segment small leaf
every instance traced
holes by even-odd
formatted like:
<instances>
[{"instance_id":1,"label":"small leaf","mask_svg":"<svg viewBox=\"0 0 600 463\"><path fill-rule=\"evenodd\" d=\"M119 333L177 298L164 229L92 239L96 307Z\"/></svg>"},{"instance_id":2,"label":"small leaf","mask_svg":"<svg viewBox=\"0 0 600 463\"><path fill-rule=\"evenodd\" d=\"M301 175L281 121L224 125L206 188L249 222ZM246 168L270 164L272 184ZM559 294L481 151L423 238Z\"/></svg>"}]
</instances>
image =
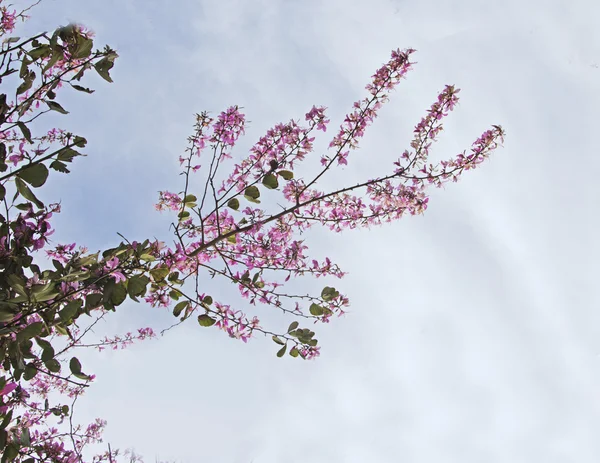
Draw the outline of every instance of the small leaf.
<instances>
[{"instance_id":1,"label":"small leaf","mask_svg":"<svg viewBox=\"0 0 600 463\"><path fill-rule=\"evenodd\" d=\"M70 361L69 365L70 369L73 374L79 374L81 373L81 369L82 367L80 361L75 357L73 357Z\"/></svg>"},{"instance_id":2,"label":"small leaf","mask_svg":"<svg viewBox=\"0 0 600 463\"><path fill-rule=\"evenodd\" d=\"M56 111L62 114L69 114L69 112L64 109L61 105L53 101L46 101L46 103L48 106L50 110Z\"/></svg>"},{"instance_id":3,"label":"small leaf","mask_svg":"<svg viewBox=\"0 0 600 463\"><path fill-rule=\"evenodd\" d=\"M248 198L254 199L255 200L259 198L260 197L260 193L259 189L255 186L250 186L245 189L244 195Z\"/></svg>"},{"instance_id":4,"label":"small leaf","mask_svg":"<svg viewBox=\"0 0 600 463\"><path fill-rule=\"evenodd\" d=\"M294 347L290 350L289 355L295 358L298 357L299 353L298 349L295 347Z\"/></svg>"},{"instance_id":5,"label":"small leaf","mask_svg":"<svg viewBox=\"0 0 600 463\"><path fill-rule=\"evenodd\" d=\"M273 335L272 338L274 342L280 345L285 345L285 342L284 342L279 338L277 336Z\"/></svg>"},{"instance_id":6,"label":"small leaf","mask_svg":"<svg viewBox=\"0 0 600 463\"><path fill-rule=\"evenodd\" d=\"M63 162L56 160L50 164L50 168L51 168L62 173L70 173L69 169L66 166Z\"/></svg>"},{"instance_id":7,"label":"small leaf","mask_svg":"<svg viewBox=\"0 0 600 463\"><path fill-rule=\"evenodd\" d=\"M36 163L26 168L18 174L19 177L28 183L35 188L41 187L46 181L48 177L49 173L48 168L44 164L40 163Z\"/></svg>"},{"instance_id":8,"label":"small leaf","mask_svg":"<svg viewBox=\"0 0 600 463\"><path fill-rule=\"evenodd\" d=\"M167 268L155 268L150 271L151 275L155 282L156 281L161 281L165 279L169 273L169 269Z\"/></svg>"},{"instance_id":9,"label":"small leaf","mask_svg":"<svg viewBox=\"0 0 600 463\"><path fill-rule=\"evenodd\" d=\"M174 307L173 314L175 317L179 317L182 311L189 305L189 301L183 301L181 302L180 302Z\"/></svg>"},{"instance_id":10,"label":"small leaf","mask_svg":"<svg viewBox=\"0 0 600 463\"><path fill-rule=\"evenodd\" d=\"M30 143L32 143L31 132L29 128L23 122L19 121L18 123L17 121L17 125L20 129L25 139Z\"/></svg>"},{"instance_id":11,"label":"small leaf","mask_svg":"<svg viewBox=\"0 0 600 463\"><path fill-rule=\"evenodd\" d=\"M289 325L287 332L289 332L288 333L298 328L299 324L296 320Z\"/></svg>"},{"instance_id":12,"label":"small leaf","mask_svg":"<svg viewBox=\"0 0 600 463\"><path fill-rule=\"evenodd\" d=\"M23 377L24 380L28 381L34 378L36 375L38 371L36 367L31 363L30 363L26 365Z\"/></svg>"},{"instance_id":13,"label":"small leaf","mask_svg":"<svg viewBox=\"0 0 600 463\"><path fill-rule=\"evenodd\" d=\"M196 196L192 194L187 194L189 195L186 195L183 201L185 203L192 203L197 201L197 197Z\"/></svg>"},{"instance_id":14,"label":"small leaf","mask_svg":"<svg viewBox=\"0 0 600 463\"><path fill-rule=\"evenodd\" d=\"M91 89L75 84L71 84L73 88L79 91L84 92L90 94L95 92L96 91Z\"/></svg>"},{"instance_id":15,"label":"small leaf","mask_svg":"<svg viewBox=\"0 0 600 463\"><path fill-rule=\"evenodd\" d=\"M60 372L61 368L61 366L59 362L55 359L51 359L46 362L44 362L45 367L51 372L56 373Z\"/></svg>"},{"instance_id":16,"label":"small leaf","mask_svg":"<svg viewBox=\"0 0 600 463\"><path fill-rule=\"evenodd\" d=\"M240 204L238 199L236 198L232 198L234 199L229 200L227 204L227 206L234 210L238 210Z\"/></svg>"},{"instance_id":17,"label":"small leaf","mask_svg":"<svg viewBox=\"0 0 600 463\"><path fill-rule=\"evenodd\" d=\"M127 297L128 292L123 282L119 282L121 283L116 284L112 293L110 300L114 306L118 306L124 302Z\"/></svg>"},{"instance_id":18,"label":"small leaf","mask_svg":"<svg viewBox=\"0 0 600 463\"><path fill-rule=\"evenodd\" d=\"M114 66L114 60L117 56L115 52L112 54L101 59L101 60L94 64L94 67L99 75L108 82L112 83L113 81L109 74L110 69Z\"/></svg>"},{"instance_id":19,"label":"small leaf","mask_svg":"<svg viewBox=\"0 0 600 463\"><path fill-rule=\"evenodd\" d=\"M202 301L205 304L209 306L213 303L213 298L210 296L205 296Z\"/></svg>"},{"instance_id":20,"label":"small leaf","mask_svg":"<svg viewBox=\"0 0 600 463\"><path fill-rule=\"evenodd\" d=\"M309 310L312 315L316 316L320 316L324 314L324 308L314 303L310 306Z\"/></svg>"},{"instance_id":21,"label":"small leaf","mask_svg":"<svg viewBox=\"0 0 600 463\"><path fill-rule=\"evenodd\" d=\"M287 349L287 345L284 345L277 353L277 357L281 358L282 357L285 355Z\"/></svg>"},{"instance_id":22,"label":"small leaf","mask_svg":"<svg viewBox=\"0 0 600 463\"><path fill-rule=\"evenodd\" d=\"M205 314L201 314L203 315L198 316L198 321L201 326L205 327L209 327L215 324L216 320Z\"/></svg>"},{"instance_id":23,"label":"small leaf","mask_svg":"<svg viewBox=\"0 0 600 463\"><path fill-rule=\"evenodd\" d=\"M146 291L148 283L150 282L149 278L144 275L137 275L132 277L128 280L127 291L130 297L135 300L136 297L144 295Z\"/></svg>"},{"instance_id":24,"label":"small leaf","mask_svg":"<svg viewBox=\"0 0 600 463\"><path fill-rule=\"evenodd\" d=\"M45 205L40 201L37 198L21 178L17 177L15 179L15 184L18 192L26 199L34 203L38 208L42 209Z\"/></svg>"},{"instance_id":25,"label":"small leaf","mask_svg":"<svg viewBox=\"0 0 600 463\"><path fill-rule=\"evenodd\" d=\"M22 342L32 338L41 334L44 328L44 324L41 322L35 322L23 328L24 329L17 333L17 342Z\"/></svg>"},{"instance_id":26,"label":"small leaf","mask_svg":"<svg viewBox=\"0 0 600 463\"><path fill-rule=\"evenodd\" d=\"M59 311L59 316L62 321L67 323L71 321L75 316L80 308L82 307L83 303L82 299L78 299L69 302L63 309Z\"/></svg>"},{"instance_id":27,"label":"small leaf","mask_svg":"<svg viewBox=\"0 0 600 463\"><path fill-rule=\"evenodd\" d=\"M279 175L287 181L291 180L295 177L294 176L293 172L286 170L282 170L277 172L278 174Z\"/></svg>"},{"instance_id":28,"label":"small leaf","mask_svg":"<svg viewBox=\"0 0 600 463\"><path fill-rule=\"evenodd\" d=\"M277 178L274 174L267 174L263 179L262 184L266 187L270 189L275 189L279 186Z\"/></svg>"},{"instance_id":29,"label":"small leaf","mask_svg":"<svg viewBox=\"0 0 600 463\"><path fill-rule=\"evenodd\" d=\"M335 288L331 287L325 287L322 291L321 296L323 300L328 302L334 299L339 296L339 293Z\"/></svg>"}]
</instances>

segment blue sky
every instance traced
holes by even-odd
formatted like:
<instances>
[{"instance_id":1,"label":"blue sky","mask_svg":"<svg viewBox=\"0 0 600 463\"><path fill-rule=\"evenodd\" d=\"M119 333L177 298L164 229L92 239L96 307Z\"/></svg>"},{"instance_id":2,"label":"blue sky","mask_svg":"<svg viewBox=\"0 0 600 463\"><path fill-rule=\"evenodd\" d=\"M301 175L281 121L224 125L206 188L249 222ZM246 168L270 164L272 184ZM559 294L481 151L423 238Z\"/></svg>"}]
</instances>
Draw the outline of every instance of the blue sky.
<instances>
[{"instance_id":1,"label":"blue sky","mask_svg":"<svg viewBox=\"0 0 600 463\"><path fill-rule=\"evenodd\" d=\"M186 462L462 462L597 462L600 449L596 431L600 426L600 315L595 280L598 273L597 207L599 203L597 133L600 86L600 4L590 1L432 1L264 1L44 0L24 29L34 32L76 20L95 30L97 45L108 43L120 52L111 86L92 76L93 95L63 93L61 102L72 113L56 123L88 138L87 158L79 159L68 177L51 177L43 199L62 199L63 211L55 222L59 241L86 243L92 250L116 244L118 231L131 238L152 237L169 240L169 217L153 211L158 189L178 190L178 157L192 128L193 113L241 105L251 123L238 155L275 123L301 117L314 104L328 106L332 124L338 124L393 48L416 47L418 64L396 91L342 174L344 183L386 171L408 144L414 127L446 83L462 88L460 105L448 119L433 156L443 160L463 150L489 125L501 123L507 132L506 144L490 161L446 189L433 191L427 213L385 227L336 235L319 231L310 235L315 255L331 257L350 273L338 286L349 294L353 306L347 316L318 329L323 356L314 363L275 358L273 343L260 337L245 345L190 322L160 339L116 353L87 353L80 355L99 378L76 411L82 420L100 415L109 421L106 437L113 447L132 447L147 458ZM127 305L102 327L109 333L120 333L142 325L160 328L171 322L170 314L144 306ZM302 287L317 292L323 283L305 280ZM226 294L232 287L214 282L214 294Z\"/></svg>"}]
</instances>

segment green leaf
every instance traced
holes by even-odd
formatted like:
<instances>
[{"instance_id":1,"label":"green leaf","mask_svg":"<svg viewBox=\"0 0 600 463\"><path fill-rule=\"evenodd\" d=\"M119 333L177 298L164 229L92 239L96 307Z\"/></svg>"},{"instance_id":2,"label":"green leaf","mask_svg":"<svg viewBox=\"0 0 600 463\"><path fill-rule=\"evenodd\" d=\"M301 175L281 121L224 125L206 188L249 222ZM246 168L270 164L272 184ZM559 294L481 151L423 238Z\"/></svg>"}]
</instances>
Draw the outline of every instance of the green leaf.
<instances>
[{"instance_id":1,"label":"green leaf","mask_svg":"<svg viewBox=\"0 0 600 463\"><path fill-rule=\"evenodd\" d=\"M66 148L61 149L57 156L58 161L70 162L76 157L81 155L82 154L70 148L64 147Z\"/></svg>"},{"instance_id":2,"label":"green leaf","mask_svg":"<svg viewBox=\"0 0 600 463\"><path fill-rule=\"evenodd\" d=\"M21 178L17 177L15 179L15 183L17 190L25 199L30 201L34 203L38 208L42 209L45 205L40 201L37 198Z\"/></svg>"},{"instance_id":3,"label":"green leaf","mask_svg":"<svg viewBox=\"0 0 600 463\"><path fill-rule=\"evenodd\" d=\"M0 322L6 323L11 321L15 318L16 314L8 305L7 305L0 307ZM19 306L15 305L15 309Z\"/></svg>"},{"instance_id":4,"label":"green leaf","mask_svg":"<svg viewBox=\"0 0 600 463\"><path fill-rule=\"evenodd\" d=\"M279 186L277 178L274 174L267 174L263 179L262 184L266 187L270 189L275 189Z\"/></svg>"},{"instance_id":5,"label":"green leaf","mask_svg":"<svg viewBox=\"0 0 600 463\"><path fill-rule=\"evenodd\" d=\"M294 178L294 176L293 172L286 170L282 170L277 172L284 180L288 181Z\"/></svg>"},{"instance_id":6,"label":"green leaf","mask_svg":"<svg viewBox=\"0 0 600 463\"><path fill-rule=\"evenodd\" d=\"M28 54L33 60L36 60L41 57L45 57L44 58L49 56L51 52L51 48L49 45L45 44L40 46L29 51Z\"/></svg>"},{"instance_id":7,"label":"green leaf","mask_svg":"<svg viewBox=\"0 0 600 463\"><path fill-rule=\"evenodd\" d=\"M88 312L95 308L97 308L100 304L103 298L103 294L99 293L94 293L86 295L85 308L86 312Z\"/></svg>"},{"instance_id":8,"label":"green leaf","mask_svg":"<svg viewBox=\"0 0 600 463\"><path fill-rule=\"evenodd\" d=\"M70 369L73 374L79 374L82 372L81 369L82 367L80 361L75 357L73 357L70 361L69 365Z\"/></svg>"},{"instance_id":9,"label":"green leaf","mask_svg":"<svg viewBox=\"0 0 600 463\"><path fill-rule=\"evenodd\" d=\"M213 298L210 296L205 296L202 300L203 303L209 306L212 305L213 301Z\"/></svg>"},{"instance_id":10,"label":"green leaf","mask_svg":"<svg viewBox=\"0 0 600 463\"><path fill-rule=\"evenodd\" d=\"M309 310L312 315L316 316L320 316L324 314L324 308L314 303L310 306Z\"/></svg>"},{"instance_id":11,"label":"green leaf","mask_svg":"<svg viewBox=\"0 0 600 463\"><path fill-rule=\"evenodd\" d=\"M64 163L57 160L55 160L50 164L50 168L51 168L62 173L70 173L69 169L68 169Z\"/></svg>"},{"instance_id":12,"label":"green leaf","mask_svg":"<svg viewBox=\"0 0 600 463\"><path fill-rule=\"evenodd\" d=\"M260 193L259 189L255 186L250 186L245 189L244 196L248 199L255 200L255 201L260 197Z\"/></svg>"},{"instance_id":13,"label":"green leaf","mask_svg":"<svg viewBox=\"0 0 600 463\"><path fill-rule=\"evenodd\" d=\"M115 305L113 306L118 306L124 302L127 296L128 292L123 282L119 282L121 283L116 284L113 291L111 295L111 302Z\"/></svg>"},{"instance_id":14,"label":"green leaf","mask_svg":"<svg viewBox=\"0 0 600 463\"><path fill-rule=\"evenodd\" d=\"M59 316L62 321L66 323L70 322L81 308L84 302L80 299L78 299L69 302L63 309L58 312Z\"/></svg>"},{"instance_id":15,"label":"green leaf","mask_svg":"<svg viewBox=\"0 0 600 463\"><path fill-rule=\"evenodd\" d=\"M17 333L16 338L17 336L17 342L21 343L22 342L32 338L41 334L44 328L44 324L41 322L35 322L23 328L24 329Z\"/></svg>"},{"instance_id":16,"label":"green leaf","mask_svg":"<svg viewBox=\"0 0 600 463\"><path fill-rule=\"evenodd\" d=\"M192 194L187 194L189 195L186 195L183 201L185 203L193 203L197 201L197 197L196 196Z\"/></svg>"},{"instance_id":17,"label":"green leaf","mask_svg":"<svg viewBox=\"0 0 600 463\"><path fill-rule=\"evenodd\" d=\"M155 282L156 281L161 281L165 279L169 273L169 269L167 268L155 268L150 271L151 275Z\"/></svg>"},{"instance_id":18,"label":"green leaf","mask_svg":"<svg viewBox=\"0 0 600 463\"><path fill-rule=\"evenodd\" d=\"M118 55L116 53L112 53L102 59L94 64L94 67L99 75L108 82L112 83L113 81L109 74L110 69L114 66L114 61Z\"/></svg>"},{"instance_id":19,"label":"green leaf","mask_svg":"<svg viewBox=\"0 0 600 463\"><path fill-rule=\"evenodd\" d=\"M45 362L44 363L45 367L51 372L56 373L60 372L61 368L61 366L59 362L55 359L52 359Z\"/></svg>"},{"instance_id":20,"label":"green leaf","mask_svg":"<svg viewBox=\"0 0 600 463\"><path fill-rule=\"evenodd\" d=\"M76 41L77 45L76 49L72 52L72 57L76 59L80 59L89 57L91 53L93 45L93 40L89 38L84 37L78 34Z\"/></svg>"},{"instance_id":21,"label":"green leaf","mask_svg":"<svg viewBox=\"0 0 600 463\"><path fill-rule=\"evenodd\" d=\"M31 363L30 363L28 364L27 364L24 371L23 378L24 380L28 381L34 378L36 375L38 371L36 367Z\"/></svg>"},{"instance_id":22,"label":"green leaf","mask_svg":"<svg viewBox=\"0 0 600 463\"><path fill-rule=\"evenodd\" d=\"M0 184L0 201L4 199L5 198L6 190L4 186Z\"/></svg>"},{"instance_id":23,"label":"green leaf","mask_svg":"<svg viewBox=\"0 0 600 463\"><path fill-rule=\"evenodd\" d=\"M295 347L294 347L290 350L289 355L295 358L298 357L299 353L298 349Z\"/></svg>"},{"instance_id":24,"label":"green leaf","mask_svg":"<svg viewBox=\"0 0 600 463\"><path fill-rule=\"evenodd\" d=\"M73 142L75 146L82 148L86 146L87 142L87 140L83 137L75 135Z\"/></svg>"},{"instance_id":25,"label":"green leaf","mask_svg":"<svg viewBox=\"0 0 600 463\"><path fill-rule=\"evenodd\" d=\"M14 442L12 442L6 446L3 454L2 461L4 462L8 461L12 461L18 456L19 452L17 444Z\"/></svg>"},{"instance_id":26,"label":"green leaf","mask_svg":"<svg viewBox=\"0 0 600 463\"><path fill-rule=\"evenodd\" d=\"M273 334L272 338L274 342L280 345L285 345L285 342L281 340L281 339L274 335Z\"/></svg>"},{"instance_id":27,"label":"green leaf","mask_svg":"<svg viewBox=\"0 0 600 463\"><path fill-rule=\"evenodd\" d=\"M335 288L331 287L325 287L322 291L321 296L323 300L328 302L334 299L339 296L339 293Z\"/></svg>"},{"instance_id":28,"label":"green leaf","mask_svg":"<svg viewBox=\"0 0 600 463\"><path fill-rule=\"evenodd\" d=\"M31 132L29 128L23 122L19 121L16 124L20 129L25 139L30 143L32 143Z\"/></svg>"},{"instance_id":29,"label":"green leaf","mask_svg":"<svg viewBox=\"0 0 600 463\"><path fill-rule=\"evenodd\" d=\"M127 291L130 297L135 300L136 297L144 295L146 291L148 283L150 282L150 279L144 275L137 275L132 277L128 280Z\"/></svg>"},{"instance_id":30,"label":"green leaf","mask_svg":"<svg viewBox=\"0 0 600 463\"><path fill-rule=\"evenodd\" d=\"M76 90L90 94L94 93L96 91L76 84L71 84L72 87Z\"/></svg>"},{"instance_id":31,"label":"green leaf","mask_svg":"<svg viewBox=\"0 0 600 463\"><path fill-rule=\"evenodd\" d=\"M298 328L299 324L296 320L289 325L287 332L289 332L288 333Z\"/></svg>"},{"instance_id":32,"label":"green leaf","mask_svg":"<svg viewBox=\"0 0 600 463\"><path fill-rule=\"evenodd\" d=\"M18 174L19 177L28 183L35 188L41 187L45 183L49 173L48 169L45 165L41 163L37 163L30 166L25 169Z\"/></svg>"},{"instance_id":33,"label":"green leaf","mask_svg":"<svg viewBox=\"0 0 600 463\"><path fill-rule=\"evenodd\" d=\"M198 316L198 321L200 325L201 326L205 327L209 327L215 324L216 320L205 314L201 314L203 315Z\"/></svg>"},{"instance_id":34,"label":"green leaf","mask_svg":"<svg viewBox=\"0 0 600 463\"><path fill-rule=\"evenodd\" d=\"M53 101L46 101L46 103L48 106L50 110L56 111L62 114L69 114L69 112L64 109L61 105Z\"/></svg>"},{"instance_id":35,"label":"green leaf","mask_svg":"<svg viewBox=\"0 0 600 463\"><path fill-rule=\"evenodd\" d=\"M182 311L189 305L189 301L182 301L175 305L173 312L173 314L175 317L179 317Z\"/></svg>"},{"instance_id":36,"label":"green leaf","mask_svg":"<svg viewBox=\"0 0 600 463\"><path fill-rule=\"evenodd\" d=\"M229 200L227 204L227 206L234 210L238 210L240 205L239 200L236 198L232 198L234 199Z\"/></svg>"},{"instance_id":37,"label":"green leaf","mask_svg":"<svg viewBox=\"0 0 600 463\"><path fill-rule=\"evenodd\" d=\"M287 348L287 345L285 345L277 352L276 356L280 358L284 356L286 352Z\"/></svg>"}]
</instances>

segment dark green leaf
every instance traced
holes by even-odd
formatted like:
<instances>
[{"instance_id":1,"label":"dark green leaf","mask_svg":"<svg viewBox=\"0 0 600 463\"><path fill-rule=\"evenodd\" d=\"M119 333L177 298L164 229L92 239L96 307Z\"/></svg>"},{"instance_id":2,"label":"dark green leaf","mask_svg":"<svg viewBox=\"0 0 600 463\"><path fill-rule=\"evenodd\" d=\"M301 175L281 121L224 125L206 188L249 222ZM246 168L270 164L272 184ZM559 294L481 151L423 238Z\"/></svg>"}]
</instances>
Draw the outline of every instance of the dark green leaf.
<instances>
[{"instance_id":1,"label":"dark green leaf","mask_svg":"<svg viewBox=\"0 0 600 463\"><path fill-rule=\"evenodd\" d=\"M277 357L281 358L282 357L285 355L287 349L287 345L284 345L277 353Z\"/></svg>"},{"instance_id":2,"label":"dark green leaf","mask_svg":"<svg viewBox=\"0 0 600 463\"><path fill-rule=\"evenodd\" d=\"M68 114L69 112L64 109L61 105L53 101L46 101L46 103L51 110L56 111L62 114Z\"/></svg>"},{"instance_id":3,"label":"dark green leaf","mask_svg":"<svg viewBox=\"0 0 600 463\"><path fill-rule=\"evenodd\" d=\"M30 143L32 143L31 133L30 129L26 126L26 124L20 121L16 123L18 124L17 125L21 131L25 139Z\"/></svg>"},{"instance_id":4,"label":"dark green leaf","mask_svg":"<svg viewBox=\"0 0 600 463\"><path fill-rule=\"evenodd\" d=\"M4 199L6 192L6 190L4 186L0 184L0 201Z\"/></svg>"},{"instance_id":5,"label":"dark green leaf","mask_svg":"<svg viewBox=\"0 0 600 463\"><path fill-rule=\"evenodd\" d=\"M266 187L270 189L275 189L279 186L277 178L274 174L267 174L263 179L262 184Z\"/></svg>"},{"instance_id":6,"label":"dark green leaf","mask_svg":"<svg viewBox=\"0 0 600 463\"><path fill-rule=\"evenodd\" d=\"M35 377L38 371L36 367L31 363L30 363L26 365L23 375L23 380L28 381Z\"/></svg>"},{"instance_id":7,"label":"dark green leaf","mask_svg":"<svg viewBox=\"0 0 600 463\"><path fill-rule=\"evenodd\" d=\"M55 359L51 359L43 363L50 372L56 373L60 372L61 367L59 362Z\"/></svg>"},{"instance_id":8,"label":"dark green leaf","mask_svg":"<svg viewBox=\"0 0 600 463\"><path fill-rule=\"evenodd\" d=\"M69 365L70 369L73 374L79 374L82 372L81 369L82 367L80 361L75 357L73 357L70 361Z\"/></svg>"},{"instance_id":9,"label":"dark green leaf","mask_svg":"<svg viewBox=\"0 0 600 463\"><path fill-rule=\"evenodd\" d=\"M324 314L324 308L314 303L310 306L309 310L312 315L316 316L320 316Z\"/></svg>"},{"instance_id":10,"label":"dark green leaf","mask_svg":"<svg viewBox=\"0 0 600 463\"><path fill-rule=\"evenodd\" d=\"M30 166L25 169L18 174L19 177L28 183L35 188L41 187L46 181L48 177L49 172L46 166L42 163L38 163Z\"/></svg>"},{"instance_id":11,"label":"dark green leaf","mask_svg":"<svg viewBox=\"0 0 600 463\"><path fill-rule=\"evenodd\" d=\"M286 170L280 170L282 171L278 171L278 175L285 179L284 180L288 181L294 178L294 176L293 172Z\"/></svg>"},{"instance_id":12,"label":"dark green leaf","mask_svg":"<svg viewBox=\"0 0 600 463\"><path fill-rule=\"evenodd\" d=\"M202 301L205 304L209 306L213 303L213 298L210 296L205 296Z\"/></svg>"},{"instance_id":13,"label":"dark green leaf","mask_svg":"<svg viewBox=\"0 0 600 463\"><path fill-rule=\"evenodd\" d=\"M50 164L50 168L51 168L62 173L67 173L71 172L69 170L63 162L56 160Z\"/></svg>"},{"instance_id":14,"label":"dark green leaf","mask_svg":"<svg viewBox=\"0 0 600 463\"><path fill-rule=\"evenodd\" d=\"M34 322L24 328L24 329L17 333L17 341L20 342L30 339L41 334L44 328L44 324L41 322Z\"/></svg>"},{"instance_id":15,"label":"dark green leaf","mask_svg":"<svg viewBox=\"0 0 600 463\"><path fill-rule=\"evenodd\" d=\"M234 199L229 200L227 204L227 206L234 210L238 210L240 204L238 199L236 198L232 198Z\"/></svg>"},{"instance_id":16,"label":"dark green leaf","mask_svg":"<svg viewBox=\"0 0 600 463\"><path fill-rule=\"evenodd\" d=\"M280 345L285 345L285 342L281 340L281 339L274 335L273 334L272 338L274 342Z\"/></svg>"},{"instance_id":17,"label":"dark green leaf","mask_svg":"<svg viewBox=\"0 0 600 463\"><path fill-rule=\"evenodd\" d=\"M299 353L298 349L295 347L294 347L290 350L289 355L295 358L298 357Z\"/></svg>"},{"instance_id":18,"label":"dark green leaf","mask_svg":"<svg viewBox=\"0 0 600 463\"><path fill-rule=\"evenodd\" d=\"M209 327L215 324L216 320L205 314L201 314L203 315L198 316L198 321L201 326L205 327Z\"/></svg>"},{"instance_id":19,"label":"dark green leaf","mask_svg":"<svg viewBox=\"0 0 600 463\"><path fill-rule=\"evenodd\" d=\"M75 49L72 54L73 59L80 59L89 57L91 53L93 45L93 40L89 38L84 37L78 34L76 41L77 45Z\"/></svg>"},{"instance_id":20,"label":"dark green leaf","mask_svg":"<svg viewBox=\"0 0 600 463\"><path fill-rule=\"evenodd\" d=\"M250 186L245 189L244 195L247 199L256 200L260 197L260 193L259 189L255 186Z\"/></svg>"},{"instance_id":21,"label":"dark green leaf","mask_svg":"<svg viewBox=\"0 0 600 463\"><path fill-rule=\"evenodd\" d=\"M287 332L289 332L288 333L298 328L299 324L296 320L289 325Z\"/></svg>"},{"instance_id":22,"label":"dark green leaf","mask_svg":"<svg viewBox=\"0 0 600 463\"><path fill-rule=\"evenodd\" d=\"M17 190L25 199L30 201L34 203L38 208L42 209L45 205L40 201L37 198L25 183L23 180L18 177L15 178L15 183Z\"/></svg>"},{"instance_id":23,"label":"dark green leaf","mask_svg":"<svg viewBox=\"0 0 600 463\"><path fill-rule=\"evenodd\" d=\"M59 316L62 321L66 323L70 322L81 308L84 302L80 299L78 299L69 302L63 309L59 311Z\"/></svg>"},{"instance_id":24,"label":"dark green leaf","mask_svg":"<svg viewBox=\"0 0 600 463\"><path fill-rule=\"evenodd\" d=\"M173 312L173 314L175 317L179 317L182 311L189 305L189 301L182 301L175 305Z\"/></svg>"},{"instance_id":25,"label":"dark green leaf","mask_svg":"<svg viewBox=\"0 0 600 463\"><path fill-rule=\"evenodd\" d=\"M79 91L84 92L90 94L95 92L96 91L91 89L75 84L71 84L73 88Z\"/></svg>"},{"instance_id":26,"label":"dark green leaf","mask_svg":"<svg viewBox=\"0 0 600 463\"><path fill-rule=\"evenodd\" d=\"M169 269L167 268L155 268L150 271L151 275L155 282L156 281L161 281L165 279L169 273Z\"/></svg>"},{"instance_id":27,"label":"dark green leaf","mask_svg":"<svg viewBox=\"0 0 600 463\"><path fill-rule=\"evenodd\" d=\"M49 56L51 52L51 48L49 45L45 44L40 46L29 51L28 54L33 60L36 60L41 57L45 57L44 58Z\"/></svg>"},{"instance_id":28,"label":"dark green leaf","mask_svg":"<svg viewBox=\"0 0 600 463\"><path fill-rule=\"evenodd\" d=\"M117 57L116 52L110 55L103 58L93 65L100 76L110 83L114 82L113 81L109 74L110 69L114 66L114 61Z\"/></svg>"},{"instance_id":29,"label":"dark green leaf","mask_svg":"<svg viewBox=\"0 0 600 463\"><path fill-rule=\"evenodd\" d=\"M126 298L128 293L126 288L123 282L119 282L121 283L116 284L112 293L111 298L111 302L115 305L113 306L118 306L124 302Z\"/></svg>"},{"instance_id":30,"label":"dark green leaf","mask_svg":"<svg viewBox=\"0 0 600 463\"><path fill-rule=\"evenodd\" d=\"M144 275L137 275L132 277L128 280L128 284L127 289L129 296L133 299L139 296L143 296L146 292L147 286L150 281L149 278Z\"/></svg>"},{"instance_id":31,"label":"dark green leaf","mask_svg":"<svg viewBox=\"0 0 600 463\"><path fill-rule=\"evenodd\" d=\"M334 299L339 296L339 293L335 288L331 287L325 287L322 291L321 296L323 300L328 302Z\"/></svg>"}]
</instances>

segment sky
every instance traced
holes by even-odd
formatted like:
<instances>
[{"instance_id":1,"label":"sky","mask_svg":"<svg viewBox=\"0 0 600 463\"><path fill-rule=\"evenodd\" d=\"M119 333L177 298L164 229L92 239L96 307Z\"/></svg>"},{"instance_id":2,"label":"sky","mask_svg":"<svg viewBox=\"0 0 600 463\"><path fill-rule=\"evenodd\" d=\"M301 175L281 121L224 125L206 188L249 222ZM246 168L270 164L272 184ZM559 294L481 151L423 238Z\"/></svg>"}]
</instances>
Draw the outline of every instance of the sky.
<instances>
[{"instance_id":1,"label":"sky","mask_svg":"<svg viewBox=\"0 0 600 463\"><path fill-rule=\"evenodd\" d=\"M406 2L395 0L346 1L140 0L43 0L23 30L34 32L77 21L96 31L96 45L109 44L120 53L110 85L93 75L86 82L97 91L92 95L63 92L61 102L71 113L56 119L56 124L88 138L87 157L78 159L68 177L51 176L42 199L61 199L63 211L55 220L57 242L77 242L99 250L119 243L118 231L131 239L150 237L172 240L167 227L173 217L153 211L159 189L179 191L178 162L198 111L218 112L237 103L252 121L237 152L239 156L275 123L301 118L314 104L328 106L332 132L355 101L362 99L371 76L395 48L415 48L417 64L394 93L346 167L326 182L354 183L368 175L386 174L410 141L412 129L447 83L461 88L461 103L447 120L441 141L433 148L434 159L448 159L464 149L493 123L506 129L506 144L478 169L465 174L460 182L432 192L427 213L382 227L338 234L318 230L308 236L315 256L329 256L349 274L335 286L348 294L353 305L347 315L317 329L323 355L311 362L275 357L275 344L259 336L245 344L191 322L153 340L116 352L82 352L80 358L98 380L77 406L77 417L83 421L99 416L109 421L105 437L112 447L133 448L149 461L248 463L461 462L597 462L600 455L600 317L597 284L600 250L596 236L600 190L596 177L600 167L596 138L600 97L600 3L589 0L484 2L468 0ZM173 320L167 311L128 303L104 324L100 334L122 333L141 326L166 327ZM260 307L255 313L284 327L292 320L276 318ZM214 294L226 296L232 286L208 281ZM305 290L318 293L324 281L302 280ZM326 146L330 132L318 139Z\"/></svg>"}]
</instances>

